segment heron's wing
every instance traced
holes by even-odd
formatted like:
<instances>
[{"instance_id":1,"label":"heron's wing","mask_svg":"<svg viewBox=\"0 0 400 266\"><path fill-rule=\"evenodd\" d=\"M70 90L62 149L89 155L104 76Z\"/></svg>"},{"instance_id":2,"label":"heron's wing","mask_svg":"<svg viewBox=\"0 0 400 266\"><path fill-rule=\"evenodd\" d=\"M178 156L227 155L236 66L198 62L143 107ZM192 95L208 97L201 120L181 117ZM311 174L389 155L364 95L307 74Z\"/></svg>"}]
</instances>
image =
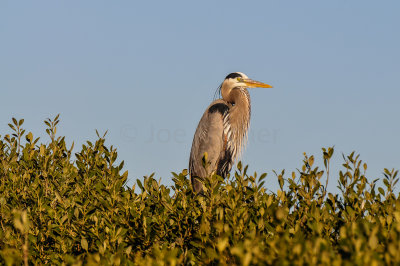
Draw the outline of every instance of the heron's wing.
<instances>
[{"instance_id":1,"label":"heron's wing","mask_svg":"<svg viewBox=\"0 0 400 266\"><path fill-rule=\"evenodd\" d=\"M192 146L189 163L189 171L193 181L193 177L200 177L204 178L217 169L221 165L221 159L224 159L227 139L224 133L229 113L229 107L223 100L217 100L212 103L202 116L195 133ZM208 164L204 167L202 159L206 151L208 156L207 160Z\"/></svg>"}]
</instances>

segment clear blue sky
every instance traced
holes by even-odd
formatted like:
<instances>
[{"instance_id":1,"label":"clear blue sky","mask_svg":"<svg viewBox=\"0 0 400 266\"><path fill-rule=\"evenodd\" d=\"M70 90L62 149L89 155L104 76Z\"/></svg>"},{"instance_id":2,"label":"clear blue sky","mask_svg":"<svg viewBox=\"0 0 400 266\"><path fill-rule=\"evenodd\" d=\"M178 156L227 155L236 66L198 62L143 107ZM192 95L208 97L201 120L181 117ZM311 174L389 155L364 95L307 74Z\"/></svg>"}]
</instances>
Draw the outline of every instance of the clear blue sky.
<instances>
[{"instance_id":1,"label":"clear blue sky","mask_svg":"<svg viewBox=\"0 0 400 266\"><path fill-rule=\"evenodd\" d=\"M400 126L399 122L400 76L400 1L337 0L333 1L105 1L0 1L0 88L1 92L0 135L9 132L7 124L12 117L25 118L25 127L46 142L43 120L61 113L59 133L78 146L87 140L95 140L95 128L102 132L108 130L108 144L116 146L133 183L136 178L155 172L164 184L171 185L170 171L179 171L187 167L192 138L200 117L213 98L215 90L227 73L238 71L246 73L249 77L274 85L275 89L255 89L250 91L252 102L252 117L249 142L242 161L250 165L250 171L269 173L267 186L273 191L278 187L271 169L292 171L300 167L304 152L316 155L320 164L321 147L335 145L334 172L341 163L341 154L356 150L368 164L369 179L381 177L383 168L400 168ZM336 191L337 175L333 175L329 186L331 191Z\"/></svg>"}]
</instances>

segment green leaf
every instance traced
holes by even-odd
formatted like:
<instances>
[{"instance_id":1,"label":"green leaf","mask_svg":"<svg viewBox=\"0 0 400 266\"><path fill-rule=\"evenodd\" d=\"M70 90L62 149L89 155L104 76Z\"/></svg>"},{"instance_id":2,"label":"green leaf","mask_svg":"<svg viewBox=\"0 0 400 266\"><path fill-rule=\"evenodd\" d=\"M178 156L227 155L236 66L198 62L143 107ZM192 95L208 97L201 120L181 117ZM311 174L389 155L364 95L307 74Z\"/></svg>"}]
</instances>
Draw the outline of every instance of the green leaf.
<instances>
[{"instance_id":1,"label":"green leaf","mask_svg":"<svg viewBox=\"0 0 400 266\"><path fill-rule=\"evenodd\" d=\"M33 134L30 132L26 135L26 139L30 144L32 142L33 138Z\"/></svg>"},{"instance_id":2,"label":"green leaf","mask_svg":"<svg viewBox=\"0 0 400 266\"><path fill-rule=\"evenodd\" d=\"M137 183L140 189L143 191L145 190L143 186L141 181L138 179L137 178Z\"/></svg>"},{"instance_id":3,"label":"green leaf","mask_svg":"<svg viewBox=\"0 0 400 266\"><path fill-rule=\"evenodd\" d=\"M8 125L11 129L15 131L16 130L14 125L13 125L9 123Z\"/></svg>"},{"instance_id":4,"label":"green leaf","mask_svg":"<svg viewBox=\"0 0 400 266\"><path fill-rule=\"evenodd\" d=\"M240 173L242 170L242 163L240 160L237 165L237 169L239 170Z\"/></svg>"},{"instance_id":5,"label":"green leaf","mask_svg":"<svg viewBox=\"0 0 400 266\"><path fill-rule=\"evenodd\" d=\"M81 238L81 245L84 250L88 251L88 243L86 239L87 238Z\"/></svg>"}]
</instances>

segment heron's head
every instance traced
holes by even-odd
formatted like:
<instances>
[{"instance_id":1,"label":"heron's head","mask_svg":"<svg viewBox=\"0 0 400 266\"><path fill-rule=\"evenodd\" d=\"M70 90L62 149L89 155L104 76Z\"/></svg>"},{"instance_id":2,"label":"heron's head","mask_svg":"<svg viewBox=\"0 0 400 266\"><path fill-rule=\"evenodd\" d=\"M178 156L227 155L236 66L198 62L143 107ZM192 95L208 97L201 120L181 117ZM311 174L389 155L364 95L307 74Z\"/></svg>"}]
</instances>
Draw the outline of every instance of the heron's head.
<instances>
[{"instance_id":1,"label":"heron's head","mask_svg":"<svg viewBox=\"0 0 400 266\"><path fill-rule=\"evenodd\" d=\"M248 76L243 73L239 72L233 72L226 76L224 81L223 82L220 87L220 91L223 98L227 100L230 98L230 94L233 89L254 88L258 87L267 88L272 88L272 86L265 83L264 83L250 79Z\"/></svg>"}]
</instances>

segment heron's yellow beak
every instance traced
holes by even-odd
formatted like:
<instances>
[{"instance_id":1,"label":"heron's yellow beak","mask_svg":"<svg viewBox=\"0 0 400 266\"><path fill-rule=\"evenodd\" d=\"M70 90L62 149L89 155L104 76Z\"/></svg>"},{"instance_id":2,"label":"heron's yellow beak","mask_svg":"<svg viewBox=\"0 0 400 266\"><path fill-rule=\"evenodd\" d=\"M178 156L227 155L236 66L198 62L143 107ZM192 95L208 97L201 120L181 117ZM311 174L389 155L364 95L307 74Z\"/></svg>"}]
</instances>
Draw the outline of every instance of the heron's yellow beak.
<instances>
[{"instance_id":1,"label":"heron's yellow beak","mask_svg":"<svg viewBox=\"0 0 400 266\"><path fill-rule=\"evenodd\" d=\"M250 79L243 79L242 81L250 88L260 87L263 88L272 88L274 87L268 84L257 81Z\"/></svg>"}]
</instances>

